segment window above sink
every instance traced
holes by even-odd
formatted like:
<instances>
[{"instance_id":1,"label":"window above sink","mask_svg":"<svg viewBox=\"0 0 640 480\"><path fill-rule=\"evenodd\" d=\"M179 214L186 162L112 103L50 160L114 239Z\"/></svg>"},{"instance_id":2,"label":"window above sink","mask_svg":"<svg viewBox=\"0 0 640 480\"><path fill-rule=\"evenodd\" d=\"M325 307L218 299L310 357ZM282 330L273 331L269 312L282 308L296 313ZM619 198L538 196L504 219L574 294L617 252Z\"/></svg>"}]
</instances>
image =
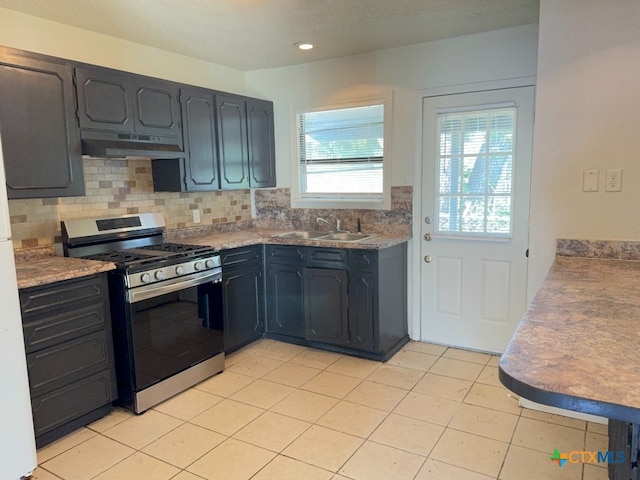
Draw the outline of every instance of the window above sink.
<instances>
[{"instance_id":1,"label":"window above sink","mask_svg":"<svg viewBox=\"0 0 640 480\"><path fill-rule=\"evenodd\" d=\"M297 208L341 208L390 209L391 162L392 91L387 90L355 98L350 98L298 108L292 121L295 129L294 136L297 140L297 150L293 160L292 207Z\"/></svg>"}]
</instances>

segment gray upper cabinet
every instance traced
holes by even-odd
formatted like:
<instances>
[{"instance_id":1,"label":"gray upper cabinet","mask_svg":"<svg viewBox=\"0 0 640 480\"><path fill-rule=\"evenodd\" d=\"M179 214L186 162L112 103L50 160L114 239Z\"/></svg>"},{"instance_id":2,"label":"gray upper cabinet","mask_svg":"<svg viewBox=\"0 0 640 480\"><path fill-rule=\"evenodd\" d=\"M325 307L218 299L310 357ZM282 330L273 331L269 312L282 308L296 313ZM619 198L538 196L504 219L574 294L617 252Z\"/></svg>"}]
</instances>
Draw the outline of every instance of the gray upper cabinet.
<instances>
[{"instance_id":1,"label":"gray upper cabinet","mask_svg":"<svg viewBox=\"0 0 640 480\"><path fill-rule=\"evenodd\" d=\"M216 95L217 113L218 149L220 157L221 189L241 189L250 187L249 172L249 162L246 117L246 101L241 97L221 95Z\"/></svg>"},{"instance_id":2,"label":"gray upper cabinet","mask_svg":"<svg viewBox=\"0 0 640 480\"><path fill-rule=\"evenodd\" d=\"M276 187L276 181L274 131L273 102L257 99L247 99L246 104L248 136L248 146L250 181L250 186L255 188L264 187Z\"/></svg>"},{"instance_id":3,"label":"gray upper cabinet","mask_svg":"<svg viewBox=\"0 0 640 480\"><path fill-rule=\"evenodd\" d=\"M8 198L27 198L76 196L85 195L79 132L75 117L75 97L72 66L64 61L7 48L0 47L0 130L2 137Z\"/></svg>"},{"instance_id":4,"label":"gray upper cabinet","mask_svg":"<svg viewBox=\"0 0 640 480\"><path fill-rule=\"evenodd\" d=\"M84 68L76 68L76 76L78 99L78 115L81 128L86 129L181 137L180 107L178 100L179 87L175 83L103 68Z\"/></svg>"},{"instance_id":5,"label":"gray upper cabinet","mask_svg":"<svg viewBox=\"0 0 640 480\"><path fill-rule=\"evenodd\" d=\"M128 75L100 69L76 69L76 76L78 99L78 115L80 127L123 132L134 131L133 109L130 80Z\"/></svg>"},{"instance_id":6,"label":"gray upper cabinet","mask_svg":"<svg viewBox=\"0 0 640 480\"><path fill-rule=\"evenodd\" d=\"M273 103L265 100L220 94L216 94L217 116L217 131L220 173L220 189L230 189L272 187L276 186Z\"/></svg>"},{"instance_id":7,"label":"gray upper cabinet","mask_svg":"<svg viewBox=\"0 0 640 480\"><path fill-rule=\"evenodd\" d=\"M180 102L182 112L185 158L167 159L154 159L152 165L155 191L197 191L226 189L230 190L276 186L273 108L272 102L263 100L224 94L214 91L192 87L181 89Z\"/></svg>"},{"instance_id":8,"label":"gray upper cabinet","mask_svg":"<svg viewBox=\"0 0 640 480\"><path fill-rule=\"evenodd\" d=\"M153 158L154 191L193 191L271 187L276 185L273 110L272 102L229 94L87 64L82 64L0 46L0 132L2 136L8 198L23 198L80 196L85 194L82 155L119 158L131 155Z\"/></svg>"},{"instance_id":9,"label":"gray upper cabinet","mask_svg":"<svg viewBox=\"0 0 640 480\"><path fill-rule=\"evenodd\" d=\"M185 189L189 191L202 190L213 190L219 188L218 158L216 145L215 114L215 97L210 91L197 89L182 89L181 96L182 115L184 122L184 140L185 148L188 154L185 161L184 182Z\"/></svg>"}]
</instances>

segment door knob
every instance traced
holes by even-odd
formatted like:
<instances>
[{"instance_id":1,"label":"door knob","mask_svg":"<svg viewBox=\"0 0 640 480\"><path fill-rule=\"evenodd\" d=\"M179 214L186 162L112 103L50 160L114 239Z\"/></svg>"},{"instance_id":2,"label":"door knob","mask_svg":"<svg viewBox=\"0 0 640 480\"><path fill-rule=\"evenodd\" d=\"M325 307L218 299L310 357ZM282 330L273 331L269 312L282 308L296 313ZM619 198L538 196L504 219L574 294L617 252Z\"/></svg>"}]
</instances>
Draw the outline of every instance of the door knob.
<instances>
[{"instance_id":1,"label":"door knob","mask_svg":"<svg viewBox=\"0 0 640 480\"><path fill-rule=\"evenodd\" d=\"M429 233L425 233L424 236L424 240L427 241L431 241L432 239L432 235Z\"/></svg>"},{"instance_id":2,"label":"door knob","mask_svg":"<svg viewBox=\"0 0 640 480\"><path fill-rule=\"evenodd\" d=\"M432 259L433 258L429 255L426 255L424 258L425 263L431 263Z\"/></svg>"}]
</instances>

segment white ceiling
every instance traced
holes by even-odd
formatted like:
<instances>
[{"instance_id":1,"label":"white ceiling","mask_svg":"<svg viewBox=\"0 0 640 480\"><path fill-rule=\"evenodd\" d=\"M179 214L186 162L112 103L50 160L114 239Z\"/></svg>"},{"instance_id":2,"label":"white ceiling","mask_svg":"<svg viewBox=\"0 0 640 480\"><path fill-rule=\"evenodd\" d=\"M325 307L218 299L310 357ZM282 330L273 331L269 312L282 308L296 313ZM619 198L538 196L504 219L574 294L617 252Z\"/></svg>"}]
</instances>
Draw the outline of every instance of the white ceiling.
<instances>
[{"instance_id":1,"label":"white ceiling","mask_svg":"<svg viewBox=\"0 0 640 480\"><path fill-rule=\"evenodd\" d=\"M54 0L0 0L1 7L192 57L243 70L252 70L297 64L406 45L537 22L540 0ZM293 45L302 40L312 41L318 46L312 51L300 52Z\"/></svg>"}]
</instances>

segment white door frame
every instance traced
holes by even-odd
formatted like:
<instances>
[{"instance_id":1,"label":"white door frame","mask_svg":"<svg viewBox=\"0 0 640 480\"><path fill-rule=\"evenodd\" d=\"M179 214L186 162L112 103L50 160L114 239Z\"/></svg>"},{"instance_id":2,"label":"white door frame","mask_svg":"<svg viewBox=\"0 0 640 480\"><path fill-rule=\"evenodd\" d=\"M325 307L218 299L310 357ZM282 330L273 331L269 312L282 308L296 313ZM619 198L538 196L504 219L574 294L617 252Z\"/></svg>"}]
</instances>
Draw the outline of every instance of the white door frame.
<instances>
[{"instance_id":1,"label":"white door frame","mask_svg":"<svg viewBox=\"0 0 640 480\"><path fill-rule=\"evenodd\" d=\"M421 313L422 309L421 288L421 246L420 237L422 229L421 207L422 203L423 153L423 130L424 124L422 104L425 97L444 95L450 95L536 85L536 77L519 77L521 78L508 79L423 89L416 92L416 114L415 145L413 201L412 240L409 244L408 286L409 290L408 298L410 315L408 328L411 339L419 341L422 337L421 333Z\"/></svg>"}]
</instances>

